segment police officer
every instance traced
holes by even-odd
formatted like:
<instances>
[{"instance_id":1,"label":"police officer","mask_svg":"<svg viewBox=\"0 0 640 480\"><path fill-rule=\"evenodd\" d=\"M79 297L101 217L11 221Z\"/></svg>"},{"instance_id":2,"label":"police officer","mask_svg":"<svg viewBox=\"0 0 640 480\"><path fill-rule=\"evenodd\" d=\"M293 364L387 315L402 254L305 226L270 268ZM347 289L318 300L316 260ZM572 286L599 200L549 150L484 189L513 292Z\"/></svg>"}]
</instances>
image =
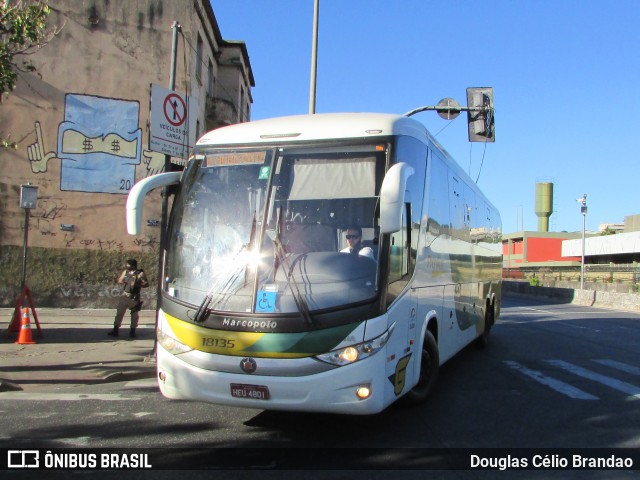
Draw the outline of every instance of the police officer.
<instances>
[{"instance_id":1,"label":"police officer","mask_svg":"<svg viewBox=\"0 0 640 480\"><path fill-rule=\"evenodd\" d=\"M137 268L137 260L129 258L126 262L126 267L118 279L118 284L123 285L123 291L118 303L113 329L107 333L109 336L116 337L119 335L119 329L122 323L124 315L127 309L131 311L130 337L135 339L135 331L137 327L139 319L139 312L142 308L143 303L140 299L140 294L141 288L145 288L149 286L146 276L143 270Z\"/></svg>"}]
</instances>

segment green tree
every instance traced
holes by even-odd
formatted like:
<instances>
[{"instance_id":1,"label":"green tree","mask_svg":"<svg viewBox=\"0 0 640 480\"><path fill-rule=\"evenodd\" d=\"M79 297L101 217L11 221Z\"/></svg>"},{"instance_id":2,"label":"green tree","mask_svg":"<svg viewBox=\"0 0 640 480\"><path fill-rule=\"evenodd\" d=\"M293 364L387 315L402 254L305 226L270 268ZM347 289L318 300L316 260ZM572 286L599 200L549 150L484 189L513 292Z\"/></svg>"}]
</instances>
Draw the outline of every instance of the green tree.
<instances>
[{"instance_id":1,"label":"green tree","mask_svg":"<svg viewBox=\"0 0 640 480\"><path fill-rule=\"evenodd\" d=\"M47 29L46 20L50 13L50 9L46 1L32 0L27 2L6 0L0 0L0 103L16 86L19 72L35 72L35 66L29 61L28 57L47 44L58 31ZM9 148L17 148L16 144L2 136L0 138L0 147Z\"/></svg>"}]
</instances>

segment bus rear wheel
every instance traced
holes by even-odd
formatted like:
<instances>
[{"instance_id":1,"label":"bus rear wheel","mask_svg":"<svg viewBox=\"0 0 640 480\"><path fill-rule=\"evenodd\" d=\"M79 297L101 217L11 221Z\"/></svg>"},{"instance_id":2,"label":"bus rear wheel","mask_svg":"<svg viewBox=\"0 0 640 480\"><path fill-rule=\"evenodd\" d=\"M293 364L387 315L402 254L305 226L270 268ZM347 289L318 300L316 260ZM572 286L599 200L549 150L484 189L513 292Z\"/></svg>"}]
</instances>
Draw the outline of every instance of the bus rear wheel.
<instances>
[{"instance_id":1,"label":"bus rear wheel","mask_svg":"<svg viewBox=\"0 0 640 480\"><path fill-rule=\"evenodd\" d=\"M402 399L404 405L416 405L422 403L426 400L433 389L437 379L439 368L439 353L437 344L432 332L426 331L421 354L420 369L420 374L418 382Z\"/></svg>"},{"instance_id":2,"label":"bus rear wheel","mask_svg":"<svg viewBox=\"0 0 640 480\"><path fill-rule=\"evenodd\" d=\"M492 326L495 322L495 313L494 306L487 301L487 305L485 314L483 331L481 335L477 338L475 342L475 346L480 349L484 349L488 344L488 337Z\"/></svg>"}]
</instances>

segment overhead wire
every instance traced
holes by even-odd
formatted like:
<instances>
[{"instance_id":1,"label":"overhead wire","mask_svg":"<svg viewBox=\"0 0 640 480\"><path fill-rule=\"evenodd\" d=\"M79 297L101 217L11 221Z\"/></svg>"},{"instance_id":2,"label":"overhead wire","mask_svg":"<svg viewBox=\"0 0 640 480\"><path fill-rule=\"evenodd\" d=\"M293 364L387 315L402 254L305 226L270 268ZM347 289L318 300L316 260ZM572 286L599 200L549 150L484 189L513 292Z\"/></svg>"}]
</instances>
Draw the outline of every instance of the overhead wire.
<instances>
[{"instance_id":1,"label":"overhead wire","mask_svg":"<svg viewBox=\"0 0 640 480\"><path fill-rule=\"evenodd\" d=\"M486 153L487 145L488 142L484 142L484 147L480 167L478 173L475 183L477 184L479 180L482 170ZM434 137L436 137L453 123L458 117L457 117L447 122L447 124L436 133L435 132ZM473 142L471 142L469 153L469 165L468 170L469 176L471 175L472 153L473 146Z\"/></svg>"},{"instance_id":2,"label":"overhead wire","mask_svg":"<svg viewBox=\"0 0 640 480\"><path fill-rule=\"evenodd\" d=\"M485 156L488 142L484 142L484 148L480 166L476 180L476 184L477 184L481 174ZM493 115L495 114L495 110L496 109L492 110L491 115Z\"/></svg>"},{"instance_id":3,"label":"overhead wire","mask_svg":"<svg viewBox=\"0 0 640 480\"><path fill-rule=\"evenodd\" d=\"M451 125L455 120L455 118L451 120L446 124L446 125L435 134L434 133L434 137L436 137L443 131Z\"/></svg>"},{"instance_id":4,"label":"overhead wire","mask_svg":"<svg viewBox=\"0 0 640 480\"><path fill-rule=\"evenodd\" d=\"M481 162L480 168L475 182L477 185L482 169L486 152L487 144L489 142L484 142L484 148L482 157Z\"/></svg>"}]
</instances>

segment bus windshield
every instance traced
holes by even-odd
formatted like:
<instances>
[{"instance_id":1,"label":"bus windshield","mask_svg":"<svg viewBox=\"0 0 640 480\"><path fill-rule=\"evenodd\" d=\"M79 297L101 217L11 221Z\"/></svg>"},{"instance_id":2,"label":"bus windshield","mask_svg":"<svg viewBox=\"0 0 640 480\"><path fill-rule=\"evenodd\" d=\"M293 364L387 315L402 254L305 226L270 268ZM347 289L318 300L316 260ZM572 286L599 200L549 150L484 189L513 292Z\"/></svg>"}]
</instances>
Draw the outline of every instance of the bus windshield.
<instances>
[{"instance_id":1,"label":"bus windshield","mask_svg":"<svg viewBox=\"0 0 640 480\"><path fill-rule=\"evenodd\" d=\"M196 152L173 206L166 270L165 293L181 302L201 306L206 299L208 310L223 312L282 313L309 312L374 300L378 293L378 236L376 215L379 190L387 159L387 145L342 145L333 147L252 149L225 149L201 148ZM346 231L361 232L360 244L349 253Z\"/></svg>"}]
</instances>

